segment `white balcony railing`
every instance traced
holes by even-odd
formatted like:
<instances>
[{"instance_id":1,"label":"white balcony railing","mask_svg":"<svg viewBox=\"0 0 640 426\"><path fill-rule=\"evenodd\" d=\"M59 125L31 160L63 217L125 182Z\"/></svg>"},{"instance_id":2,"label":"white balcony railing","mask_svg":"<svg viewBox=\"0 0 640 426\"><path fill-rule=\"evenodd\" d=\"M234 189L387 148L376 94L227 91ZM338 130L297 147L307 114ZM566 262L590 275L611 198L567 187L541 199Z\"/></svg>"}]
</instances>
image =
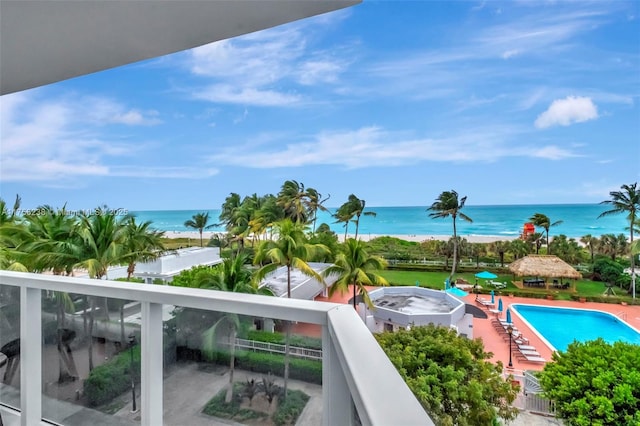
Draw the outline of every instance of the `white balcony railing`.
<instances>
[{"instance_id":1,"label":"white balcony railing","mask_svg":"<svg viewBox=\"0 0 640 426\"><path fill-rule=\"evenodd\" d=\"M21 341L20 368L20 408L13 413L20 417L20 424L27 426L42 424L42 290L51 290L84 295L141 301L141 425L154 426L163 424L163 305L169 305L316 324L322 327L322 401L322 425L351 425L355 423L354 409L363 425L434 425L389 360L351 306L337 304L175 287L63 277L5 271L0 271L0 285L16 286L20 288L20 337Z\"/></svg>"}]
</instances>

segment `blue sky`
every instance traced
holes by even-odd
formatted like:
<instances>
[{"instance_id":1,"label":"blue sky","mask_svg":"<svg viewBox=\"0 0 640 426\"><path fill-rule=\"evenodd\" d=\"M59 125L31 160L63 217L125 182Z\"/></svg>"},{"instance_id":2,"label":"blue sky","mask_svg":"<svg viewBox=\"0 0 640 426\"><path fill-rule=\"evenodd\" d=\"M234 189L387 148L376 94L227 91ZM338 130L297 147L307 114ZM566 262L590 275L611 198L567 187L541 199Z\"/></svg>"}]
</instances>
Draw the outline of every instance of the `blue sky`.
<instances>
[{"instance_id":1,"label":"blue sky","mask_svg":"<svg viewBox=\"0 0 640 426\"><path fill-rule=\"evenodd\" d=\"M277 193L284 180L294 179L331 197L328 206L341 205L351 192L366 200L368 206L429 206L442 191L453 189L468 197L468 205L567 203L596 203L609 198L608 192L639 180L640 164L640 2L518 1L502 2L366 1L355 7L144 62L1 97L0 195L10 201L20 193L25 208L45 204L88 209L102 204L130 210L219 208L227 194Z\"/></svg>"}]
</instances>

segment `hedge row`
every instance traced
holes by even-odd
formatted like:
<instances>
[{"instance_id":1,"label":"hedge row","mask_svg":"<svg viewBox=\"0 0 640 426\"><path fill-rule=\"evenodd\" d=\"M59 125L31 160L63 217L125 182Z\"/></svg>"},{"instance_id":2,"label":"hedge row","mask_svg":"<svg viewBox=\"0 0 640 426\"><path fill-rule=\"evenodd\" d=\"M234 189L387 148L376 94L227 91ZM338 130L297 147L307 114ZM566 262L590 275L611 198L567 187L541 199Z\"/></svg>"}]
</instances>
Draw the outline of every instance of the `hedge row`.
<instances>
[{"instance_id":1,"label":"hedge row","mask_svg":"<svg viewBox=\"0 0 640 426\"><path fill-rule=\"evenodd\" d=\"M286 337L283 333L255 330L248 330L247 339L261 342L279 344L285 344ZM305 336L295 335L291 335L290 340L290 346L299 347L310 349L322 349L322 339Z\"/></svg>"},{"instance_id":2,"label":"hedge row","mask_svg":"<svg viewBox=\"0 0 640 426\"><path fill-rule=\"evenodd\" d=\"M284 376L284 355L260 352L242 351L236 351L235 356L235 364L236 368L254 372L267 374L270 373L280 376ZM301 380L309 383L322 384L322 361L317 361L290 357L289 370L289 377L292 379ZM217 351L213 353L210 359L218 364L229 365L229 353Z\"/></svg>"},{"instance_id":3,"label":"hedge row","mask_svg":"<svg viewBox=\"0 0 640 426\"><path fill-rule=\"evenodd\" d=\"M124 392L131 387L131 357L130 350L125 350L108 362L99 366L94 368L84 382L84 394L87 398L89 405L94 407L107 403ZM140 372L140 347L136 345L133 349L133 368L135 372ZM139 381L139 374L134 374L134 378L137 384Z\"/></svg>"}]
</instances>

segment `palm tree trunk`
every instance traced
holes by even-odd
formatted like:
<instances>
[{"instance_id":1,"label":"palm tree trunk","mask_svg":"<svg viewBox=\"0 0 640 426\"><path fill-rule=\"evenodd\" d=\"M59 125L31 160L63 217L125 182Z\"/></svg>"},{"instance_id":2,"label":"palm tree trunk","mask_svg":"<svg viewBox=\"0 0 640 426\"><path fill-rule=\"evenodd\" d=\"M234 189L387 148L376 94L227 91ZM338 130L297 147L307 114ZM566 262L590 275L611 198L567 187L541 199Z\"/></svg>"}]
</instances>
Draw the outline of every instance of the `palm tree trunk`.
<instances>
[{"instance_id":1,"label":"palm tree trunk","mask_svg":"<svg viewBox=\"0 0 640 426\"><path fill-rule=\"evenodd\" d=\"M547 255L549 255L551 254L549 244L550 243L549 238L549 232L547 228L546 233L547 250Z\"/></svg>"},{"instance_id":2,"label":"palm tree trunk","mask_svg":"<svg viewBox=\"0 0 640 426\"><path fill-rule=\"evenodd\" d=\"M203 247L203 233L202 229L199 230L200 238L200 246Z\"/></svg>"},{"instance_id":3,"label":"palm tree trunk","mask_svg":"<svg viewBox=\"0 0 640 426\"><path fill-rule=\"evenodd\" d=\"M231 329L229 340L230 338L230 352L229 379L229 383L227 391L225 398L225 403L231 403L233 395L233 382L234 378L235 356L235 351L236 333L235 326L232 326L232 331Z\"/></svg>"},{"instance_id":4,"label":"palm tree trunk","mask_svg":"<svg viewBox=\"0 0 640 426\"><path fill-rule=\"evenodd\" d=\"M87 296L83 294L82 299L83 297L83 303L84 307L83 312L83 330L86 336L87 332L87 307L89 306L89 302Z\"/></svg>"},{"instance_id":5,"label":"palm tree trunk","mask_svg":"<svg viewBox=\"0 0 640 426\"><path fill-rule=\"evenodd\" d=\"M631 284L632 298L635 299L636 297L636 286L635 265L635 254L634 256L632 249L631 251ZM633 229L633 222L631 222L630 231L630 245L633 246L633 238L634 234Z\"/></svg>"},{"instance_id":6,"label":"palm tree trunk","mask_svg":"<svg viewBox=\"0 0 640 426\"><path fill-rule=\"evenodd\" d=\"M289 321L285 321L286 332L285 345L284 370L284 386L283 401L286 400L288 384L289 374L289 370L290 356L289 358L290 347L291 325ZM291 298L291 266L287 264L287 290L288 298Z\"/></svg>"},{"instance_id":7,"label":"palm tree trunk","mask_svg":"<svg viewBox=\"0 0 640 426\"><path fill-rule=\"evenodd\" d=\"M94 319L95 301L94 297L90 297L90 315L89 319L88 340L88 351L89 371L92 371L94 367L93 358L93 337Z\"/></svg>"},{"instance_id":8,"label":"palm tree trunk","mask_svg":"<svg viewBox=\"0 0 640 426\"><path fill-rule=\"evenodd\" d=\"M355 235L354 237L357 241L358 236L359 224L359 220L360 216L358 216L355 223L356 225Z\"/></svg>"},{"instance_id":9,"label":"palm tree trunk","mask_svg":"<svg viewBox=\"0 0 640 426\"><path fill-rule=\"evenodd\" d=\"M63 357L63 344L62 337L64 325L63 314L64 316L64 309L62 300L59 299L57 305L57 344L57 348L59 355L59 372L58 383L62 383L70 377L65 370L66 369L65 364Z\"/></svg>"},{"instance_id":10,"label":"palm tree trunk","mask_svg":"<svg viewBox=\"0 0 640 426\"><path fill-rule=\"evenodd\" d=\"M106 296L104 299L104 307L106 323L107 322L111 321L110 320L109 314L108 299Z\"/></svg>"},{"instance_id":11,"label":"palm tree trunk","mask_svg":"<svg viewBox=\"0 0 640 426\"><path fill-rule=\"evenodd\" d=\"M458 247L457 234L455 216L453 218L453 236L454 242L453 249L454 247L453 254L453 262L452 267L451 274L449 278L449 282L451 283L455 274L456 267L457 261L457 255Z\"/></svg>"},{"instance_id":12,"label":"palm tree trunk","mask_svg":"<svg viewBox=\"0 0 640 426\"><path fill-rule=\"evenodd\" d=\"M357 311L356 294L356 286L354 282L353 287L353 303L354 309L356 309Z\"/></svg>"},{"instance_id":13,"label":"palm tree trunk","mask_svg":"<svg viewBox=\"0 0 640 426\"><path fill-rule=\"evenodd\" d=\"M120 344L121 348L125 348L126 343L125 342L125 336L124 315L124 311L125 301L121 301L120 312Z\"/></svg>"},{"instance_id":14,"label":"palm tree trunk","mask_svg":"<svg viewBox=\"0 0 640 426\"><path fill-rule=\"evenodd\" d=\"M291 326L290 321L285 321L286 333L285 346L284 369L284 382L283 401L285 401L287 396L288 383L289 377L289 373L290 355L289 357L290 348Z\"/></svg>"}]
</instances>

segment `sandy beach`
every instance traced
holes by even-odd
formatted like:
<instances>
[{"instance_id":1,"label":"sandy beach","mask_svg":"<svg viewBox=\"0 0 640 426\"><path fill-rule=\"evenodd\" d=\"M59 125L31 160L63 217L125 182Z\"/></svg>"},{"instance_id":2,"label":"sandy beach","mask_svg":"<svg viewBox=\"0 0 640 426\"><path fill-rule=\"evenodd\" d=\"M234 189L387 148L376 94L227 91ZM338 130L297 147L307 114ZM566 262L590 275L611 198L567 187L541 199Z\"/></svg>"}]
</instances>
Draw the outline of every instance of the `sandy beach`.
<instances>
[{"instance_id":1,"label":"sandy beach","mask_svg":"<svg viewBox=\"0 0 640 426\"><path fill-rule=\"evenodd\" d=\"M518 238L515 236L496 236L474 235L458 235L461 237L472 243L488 243L498 241L510 241ZM451 237L451 235L426 235L406 234L404 235L386 235L388 236L414 242L421 242L429 240L433 240L448 241ZM170 231L165 232L165 237L170 238L187 238L199 240L200 236L197 231L186 231L182 232ZM363 241L367 241L385 235L375 234L361 234L357 237ZM213 232L203 232L203 239L208 240L217 233ZM339 241L344 241L344 234L338 234ZM349 234L348 237L353 237L353 234Z\"/></svg>"}]
</instances>

